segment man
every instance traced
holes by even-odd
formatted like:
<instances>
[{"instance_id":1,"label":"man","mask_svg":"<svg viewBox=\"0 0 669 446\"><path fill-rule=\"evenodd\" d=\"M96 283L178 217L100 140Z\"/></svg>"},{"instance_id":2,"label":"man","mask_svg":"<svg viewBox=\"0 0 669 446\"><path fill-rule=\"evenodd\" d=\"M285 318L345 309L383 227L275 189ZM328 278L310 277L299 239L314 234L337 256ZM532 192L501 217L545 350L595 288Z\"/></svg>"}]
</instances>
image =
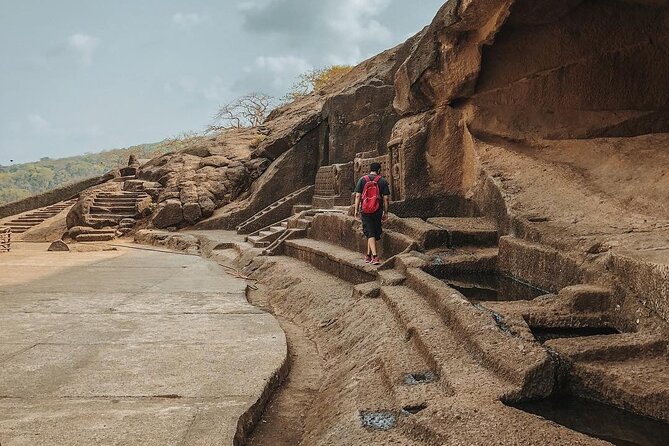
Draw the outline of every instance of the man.
<instances>
[{"instance_id":1,"label":"man","mask_svg":"<svg viewBox=\"0 0 669 446\"><path fill-rule=\"evenodd\" d=\"M371 164L369 174L362 177L358 180L355 190L355 204L354 215L356 219L360 218L362 222L363 233L367 240L367 252L365 258L365 262L378 266L381 262L378 256L377 249L377 241L380 240L382 233L382 221L386 219L390 200L390 189L387 180L380 175L381 165L375 162Z\"/></svg>"}]
</instances>

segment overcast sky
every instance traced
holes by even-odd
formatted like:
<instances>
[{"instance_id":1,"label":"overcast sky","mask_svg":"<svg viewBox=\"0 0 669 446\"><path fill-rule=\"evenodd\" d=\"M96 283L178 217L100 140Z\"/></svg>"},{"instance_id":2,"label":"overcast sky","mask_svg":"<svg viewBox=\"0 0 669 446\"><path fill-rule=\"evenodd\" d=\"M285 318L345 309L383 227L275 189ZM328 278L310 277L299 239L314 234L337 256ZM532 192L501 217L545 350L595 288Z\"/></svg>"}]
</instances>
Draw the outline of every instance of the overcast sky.
<instances>
[{"instance_id":1,"label":"overcast sky","mask_svg":"<svg viewBox=\"0 0 669 446\"><path fill-rule=\"evenodd\" d=\"M188 130L200 130L208 123L218 106L250 91L258 91L282 97L301 72L332 64L354 64L405 40L430 22L444 0L57 0L0 0L0 165L35 160L45 156L54 158L161 140Z\"/></svg>"}]
</instances>

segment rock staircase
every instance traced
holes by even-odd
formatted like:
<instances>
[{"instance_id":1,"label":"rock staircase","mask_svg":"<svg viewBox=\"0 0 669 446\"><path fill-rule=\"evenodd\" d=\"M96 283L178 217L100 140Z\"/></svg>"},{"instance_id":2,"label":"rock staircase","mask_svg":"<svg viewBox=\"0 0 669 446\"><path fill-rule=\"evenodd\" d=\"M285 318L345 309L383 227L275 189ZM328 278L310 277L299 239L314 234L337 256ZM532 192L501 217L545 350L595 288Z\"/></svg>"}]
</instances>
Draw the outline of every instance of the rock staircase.
<instances>
[{"instance_id":1,"label":"rock staircase","mask_svg":"<svg viewBox=\"0 0 669 446\"><path fill-rule=\"evenodd\" d=\"M294 205L292 212L292 216L281 221L270 225L251 234L245 238L246 242L250 243L253 247L262 249L262 255L277 255L283 253L284 245L286 241L306 236L315 216L325 214L346 214L349 208L323 209L312 209L310 205Z\"/></svg>"},{"instance_id":2,"label":"rock staircase","mask_svg":"<svg viewBox=\"0 0 669 446\"><path fill-rule=\"evenodd\" d=\"M4 225L2 226L10 228L13 234L21 234L41 224L48 219L54 217L65 210L73 206L77 201L73 199L58 203L32 211L23 214L2 224Z\"/></svg>"},{"instance_id":3,"label":"rock staircase","mask_svg":"<svg viewBox=\"0 0 669 446\"><path fill-rule=\"evenodd\" d=\"M319 274L349 283L352 300L341 304L345 308L333 313L338 318L347 317L351 312L368 311L365 322L357 321L325 322L339 327L332 336L343 336L343 331L354 330L356 325L368 323L353 350L364 349L363 343L374 342L376 352L367 358L370 363L355 369L356 381L365 384L351 396L351 403L339 410L357 411L363 427L369 419L386 421L390 427L378 428L396 430L406 444L445 444L453 441L452 422L439 421L459 413L468 413L476 406L476 413L457 421L459 438L466 438L467 429L475 430L504 416L543 432L560 429L556 424L549 428L544 421L503 405L500 401L547 397L554 390L556 366L549 352L531 338L515 335L505 326L503 317L479 303L473 303L434 274L443 275L463 272L489 274L496 270L497 242L496 228L489 220L474 218L450 218L425 220L392 218L388 223L381 246L386 262L378 268L365 263L361 254L366 242L360 234L359 222L344 214L316 214L311 221L307 236L284 241L284 253L288 258L276 262L300 280L284 277L290 288L280 288L282 294L288 296L286 312L305 305L304 315L339 306L340 297L329 303L313 303L313 297L299 302L293 301L318 283L327 286L328 280L315 278ZM499 444L504 444L504 433L500 433ZM322 289L314 294L329 294ZM301 271L294 263L305 265ZM313 274L315 279L303 279Z\"/></svg>"},{"instance_id":4,"label":"rock staircase","mask_svg":"<svg viewBox=\"0 0 669 446\"><path fill-rule=\"evenodd\" d=\"M505 390L497 397L506 402L522 399L547 397L557 385L566 382L567 388L576 395L584 395L660 420L669 419L669 394L666 390L669 383L669 343L659 335L623 333L608 329L611 325L609 313L611 290L585 285L565 288L557 297L533 288L526 296L528 286L518 282L509 295L497 295L492 288L483 297L468 298L460 290L481 286L477 279L497 277L498 235L494 223L483 218L390 219L380 247L386 261L380 268L365 263L361 256L366 242L359 234L359 223L343 214L317 214L310 223L307 237L299 237L284 241L286 255L352 284L354 298L381 298L394 315L400 327L408 333L432 376L449 379L440 386L461 393L476 392L476 380L496 381ZM555 327L568 333L561 338L541 343L532 330L534 326ZM424 426L418 429L444 441L448 434ZM396 372L388 373L387 380L397 379L397 365L383 366ZM656 392L653 398L647 398L648 383ZM392 392L407 392L405 386ZM453 355L459 348L464 354Z\"/></svg>"},{"instance_id":5,"label":"rock staircase","mask_svg":"<svg viewBox=\"0 0 669 446\"><path fill-rule=\"evenodd\" d=\"M143 200L150 198L146 193L140 192L117 191L115 192L99 192L95 197L89 213L88 221L93 228L100 228L112 226L117 226L124 220L134 220L138 214L137 205Z\"/></svg>"},{"instance_id":6,"label":"rock staircase","mask_svg":"<svg viewBox=\"0 0 669 446\"><path fill-rule=\"evenodd\" d=\"M136 223L137 219L141 214L140 208L142 203L151 197L143 191L103 190L95 194L89 207L89 211L85 216L86 226L76 226L69 229L69 235L77 241L82 242L99 242L111 240L132 230Z\"/></svg>"},{"instance_id":7,"label":"rock staircase","mask_svg":"<svg viewBox=\"0 0 669 446\"><path fill-rule=\"evenodd\" d=\"M261 210L236 227L238 234L251 234L265 228L270 226L275 223L284 220L290 216L296 206L303 205L310 202L314 191L314 186L306 186L282 198Z\"/></svg>"}]
</instances>

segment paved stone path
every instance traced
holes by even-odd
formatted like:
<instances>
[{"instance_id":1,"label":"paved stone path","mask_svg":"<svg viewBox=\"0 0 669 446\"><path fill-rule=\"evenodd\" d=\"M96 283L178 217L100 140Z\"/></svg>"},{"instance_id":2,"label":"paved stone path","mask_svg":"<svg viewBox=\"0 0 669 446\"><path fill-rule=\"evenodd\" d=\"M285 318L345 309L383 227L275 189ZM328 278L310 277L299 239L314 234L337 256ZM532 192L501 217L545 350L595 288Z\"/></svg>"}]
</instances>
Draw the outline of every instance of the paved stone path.
<instances>
[{"instance_id":1,"label":"paved stone path","mask_svg":"<svg viewBox=\"0 0 669 446\"><path fill-rule=\"evenodd\" d=\"M248 304L243 294L245 283L228 275L215 263L193 256L125 248L110 252L46 252L47 244L18 244L11 253L0 254L0 442L1 446L28 445L231 445L239 417L256 401L270 378L280 367L286 356L286 340L275 318Z\"/></svg>"}]
</instances>

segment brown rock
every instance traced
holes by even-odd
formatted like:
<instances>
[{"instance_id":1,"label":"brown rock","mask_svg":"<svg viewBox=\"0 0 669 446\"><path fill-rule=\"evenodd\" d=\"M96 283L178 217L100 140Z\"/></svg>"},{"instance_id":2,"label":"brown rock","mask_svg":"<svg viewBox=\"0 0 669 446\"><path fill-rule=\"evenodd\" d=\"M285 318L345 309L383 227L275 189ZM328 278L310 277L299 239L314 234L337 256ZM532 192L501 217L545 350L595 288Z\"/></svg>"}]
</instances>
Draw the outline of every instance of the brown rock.
<instances>
[{"instance_id":1,"label":"brown rock","mask_svg":"<svg viewBox=\"0 0 669 446\"><path fill-rule=\"evenodd\" d=\"M201 212L203 218L207 218L211 216L214 212L216 208L216 204L207 196L201 196L199 200L199 204Z\"/></svg>"},{"instance_id":2,"label":"brown rock","mask_svg":"<svg viewBox=\"0 0 669 446\"><path fill-rule=\"evenodd\" d=\"M183 204L190 203L198 203L198 198L197 185L193 182L187 182L180 185L180 199Z\"/></svg>"},{"instance_id":3,"label":"brown rock","mask_svg":"<svg viewBox=\"0 0 669 446\"><path fill-rule=\"evenodd\" d=\"M198 203L187 203L183 205L183 217L186 222L190 224L193 224L201 219L202 215L202 211Z\"/></svg>"},{"instance_id":4,"label":"brown rock","mask_svg":"<svg viewBox=\"0 0 669 446\"><path fill-rule=\"evenodd\" d=\"M228 165L230 161L227 157L220 155L213 155L202 159L202 164L205 166L220 167L224 167Z\"/></svg>"},{"instance_id":5,"label":"brown rock","mask_svg":"<svg viewBox=\"0 0 669 446\"><path fill-rule=\"evenodd\" d=\"M63 240L56 240L49 246L48 251L52 251L61 252L70 251L70 250L68 246Z\"/></svg>"},{"instance_id":6,"label":"brown rock","mask_svg":"<svg viewBox=\"0 0 669 446\"><path fill-rule=\"evenodd\" d=\"M175 199L169 199L164 202L159 204L154 213L151 222L154 227L159 228L164 228L180 224L184 220L182 205L180 201Z\"/></svg>"},{"instance_id":7,"label":"brown rock","mask_svg":"<svg viewBox=\"0 0 669 446\"><path fill-rule=\"evenodd\" d=\"M136 214L142 216L146 216L150 214L150 211L153 204L153 200L150 196L144 198L136 203L135 206Z\"/></svg>"},{"instance_id":8,"label":"brown rock","mask_svg":"<svg viewBox=\"0 0 669 446\"><path fill-rule=\"evenodd\" d=\"M212 155L209 148L204 146L195 146L197 147L192 147L184 150L183 153L203 158L208 157Z\"/></svg>"}]
</instances>

